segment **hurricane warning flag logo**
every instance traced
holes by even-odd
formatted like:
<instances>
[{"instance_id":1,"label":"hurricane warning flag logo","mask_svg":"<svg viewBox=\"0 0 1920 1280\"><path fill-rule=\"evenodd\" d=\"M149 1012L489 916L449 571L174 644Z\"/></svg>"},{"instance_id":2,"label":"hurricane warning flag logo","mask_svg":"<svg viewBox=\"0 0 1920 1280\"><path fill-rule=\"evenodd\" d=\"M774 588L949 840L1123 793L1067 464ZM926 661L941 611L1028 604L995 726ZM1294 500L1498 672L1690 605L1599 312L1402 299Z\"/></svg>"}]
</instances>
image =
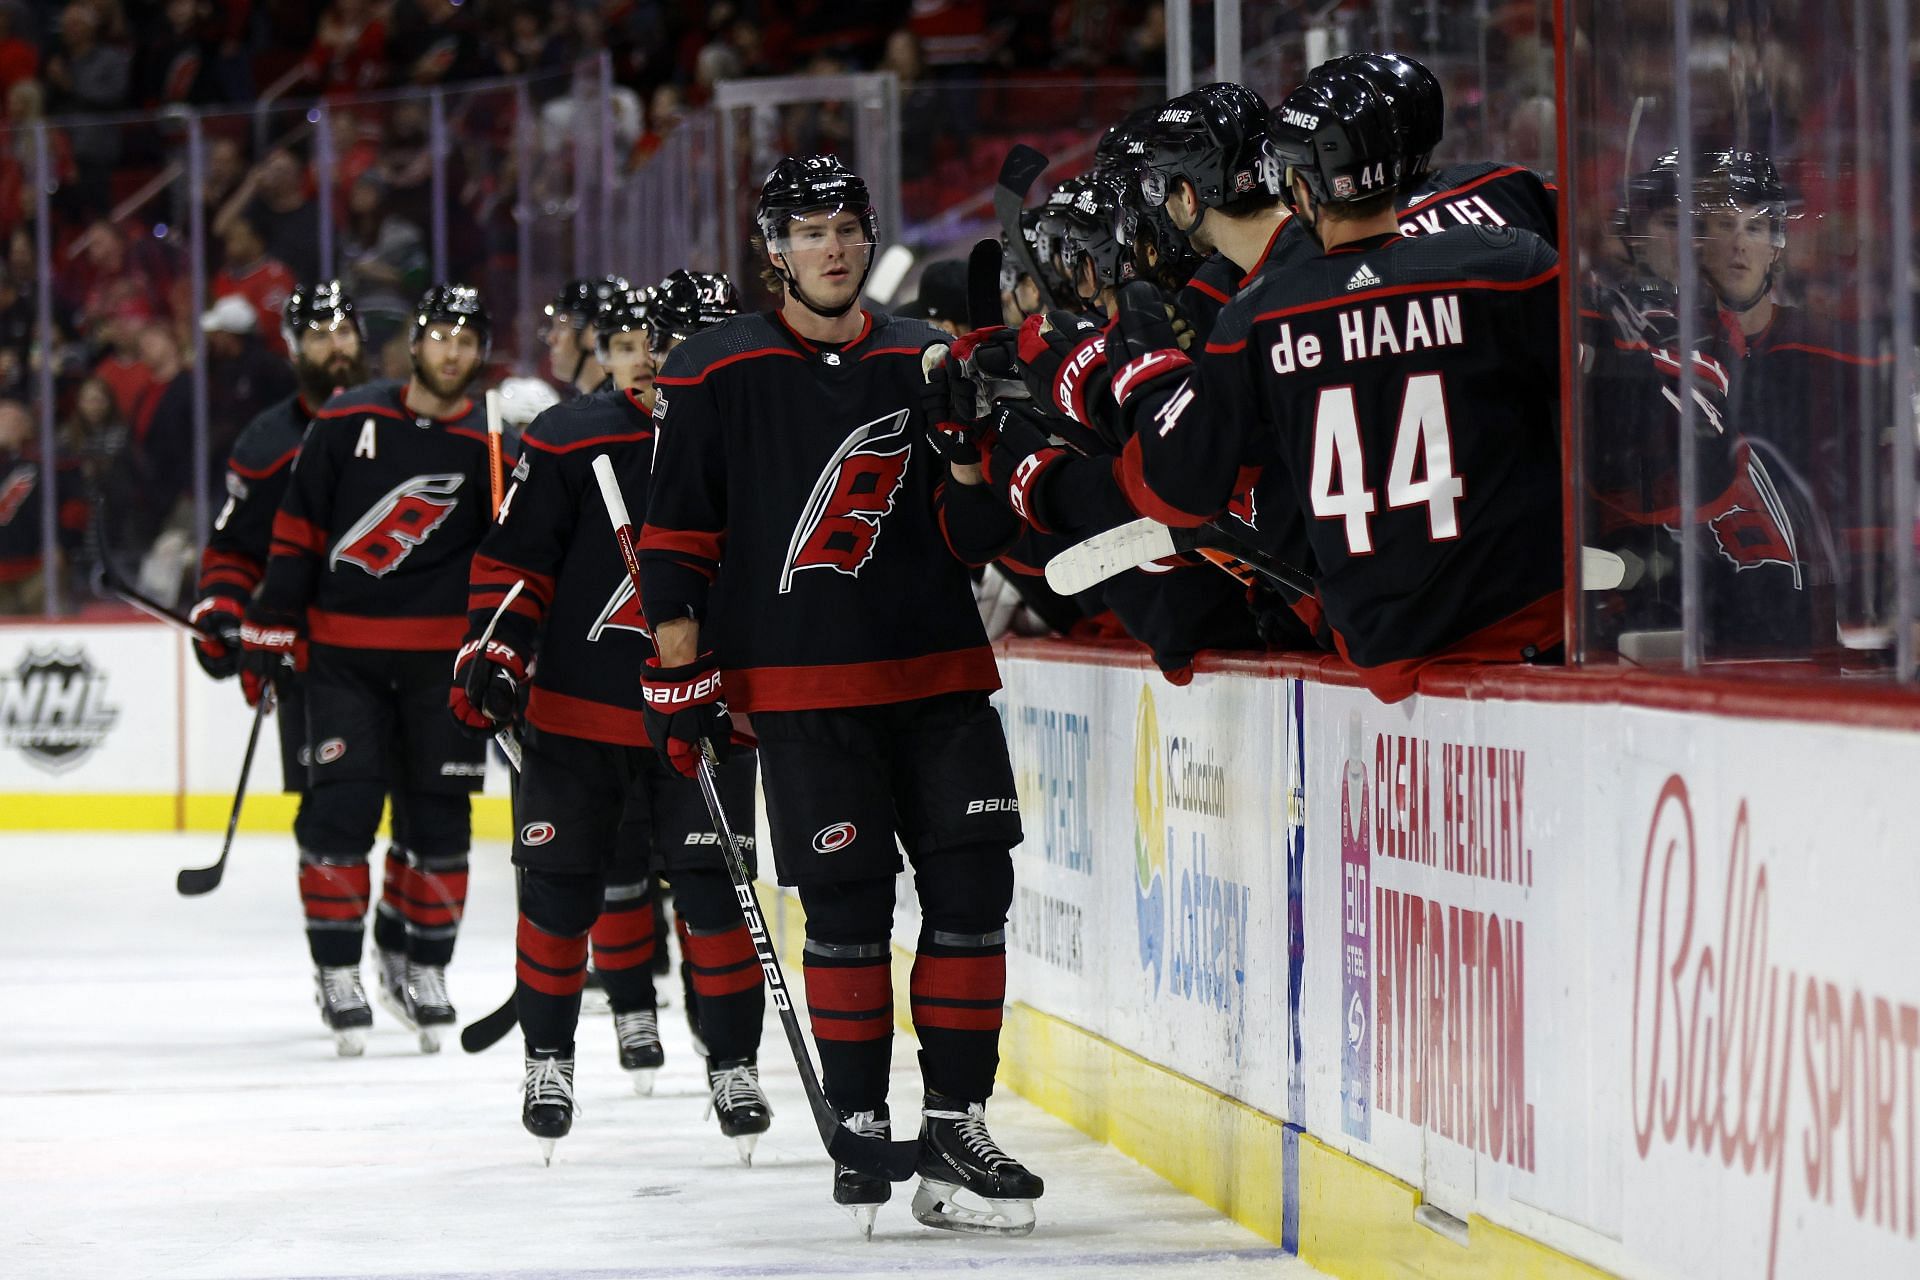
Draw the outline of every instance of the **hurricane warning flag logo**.
<instances>
[{"instance_id":1,"label":"hurricane warning flag logo","mask_svg":"<svg viewBox=\"0 0 1920 1280\"><path fill-rule=\"evenodd\" d=\"M871 557L878 538L882 519L892 510L910 460L911 441L907 433L908 410L903 409L855 428L834 452L818 476L791 537L779 585L780 594L790 592L796 573L824 567L854 578Z\"/></svg>"}]
</instances>

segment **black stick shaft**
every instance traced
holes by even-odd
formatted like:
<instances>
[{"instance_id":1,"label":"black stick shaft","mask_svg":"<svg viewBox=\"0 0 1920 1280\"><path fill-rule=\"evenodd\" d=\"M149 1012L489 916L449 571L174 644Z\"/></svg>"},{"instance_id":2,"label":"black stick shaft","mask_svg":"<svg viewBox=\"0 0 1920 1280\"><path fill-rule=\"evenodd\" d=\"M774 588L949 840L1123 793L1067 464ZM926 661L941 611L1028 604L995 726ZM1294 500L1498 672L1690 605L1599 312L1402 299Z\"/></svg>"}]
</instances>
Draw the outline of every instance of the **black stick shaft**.
<instances>
[{"instance_id":1,"label":"black stick shaft","mask_svg":"<svg viewBox=\"0 0 1920 1280\"><path fill-rule=\"evenodd\" d=\"M209 892L221 883L243 806L253 761L265 719L273 699L271 692L265 691L257 703L221 851L216 863L207 868L184 868L176 876L176 890L184 896L197 896Z\"/></svg>"}]
</instances>

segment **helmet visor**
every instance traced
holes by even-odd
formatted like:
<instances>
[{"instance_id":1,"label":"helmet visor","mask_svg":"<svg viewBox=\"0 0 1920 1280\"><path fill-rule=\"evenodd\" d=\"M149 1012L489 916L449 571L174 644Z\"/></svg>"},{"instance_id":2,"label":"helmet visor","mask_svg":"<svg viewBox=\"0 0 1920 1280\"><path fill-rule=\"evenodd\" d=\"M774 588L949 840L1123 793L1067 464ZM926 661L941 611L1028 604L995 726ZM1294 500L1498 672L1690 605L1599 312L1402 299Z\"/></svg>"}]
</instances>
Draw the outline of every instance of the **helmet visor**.
<instances>
[{"instance_id":1,"label":"helmet visor","mask_svg":"<svg viewBox=\"0 0 1920 1280\"><path fill-rule=\"evenodd\" d=\"M782 255L820 253L837 250L858 261L871 255L876 239L873 214L870 207L831 206L797 213L775 221L766 230L769 249Z\"/></svg>"}]
</instances>

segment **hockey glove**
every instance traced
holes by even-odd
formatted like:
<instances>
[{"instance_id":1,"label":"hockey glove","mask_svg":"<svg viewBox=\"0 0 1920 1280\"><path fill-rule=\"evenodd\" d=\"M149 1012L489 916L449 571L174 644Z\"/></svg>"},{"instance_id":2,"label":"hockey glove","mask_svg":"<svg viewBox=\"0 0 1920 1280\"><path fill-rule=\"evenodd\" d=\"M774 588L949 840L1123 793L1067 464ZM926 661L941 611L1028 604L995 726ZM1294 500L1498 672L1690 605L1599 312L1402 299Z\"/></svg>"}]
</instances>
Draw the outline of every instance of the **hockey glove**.
<instances>
[{"instance_id":1,"label":"hockey glove","mask_svg":"<svg viewBox=\"0 0 1920 1280\"><path fill-rule=\"evenodd\" d=\"M1109 338L1110 360L1118 362L1112 377L1112 396L1120 411L1121 430L1125 439L1131 439L1138 414L1148 404L1157 405L1162 397L1155 391L1171 391L1192 373L1192 361L1179 347L1178 339L1158 291L1149 282L1135 281L1121 287L1117 296L1115 318Z\"/></svg>"},{"instance_id":2,"label":"hockey glove","mask_svg":"<svg viewBox=\"0 0 1920 1280\"><path fill-rule=\"evenodd\" d=\"M982 460L978 435L981 425L973 420L973 389L960 373L948 350L935 346L923 352L924 385L921 392L921 402L929 443L947 462L958 465L976 465Z\"/></svg>"},{"instance_id":3,"label":"hockey glove","mask_svg":"<svg viewBox=\"0 0 1920 1280\"><path fill-rule=\"evenodd\" d=\"M465 643L458 653L448 700L452 715L468 735L484 739L518 722L524 714L528 694L526 661L512 646L498 639L489 639L483 647L478 639Z\"/></svg>"},{"instance_id":4,"label":"hockey glove","mask_svg":"<svg viewBox=\"0 0 1920 1280\"><path fill-rule=\"evenodd\" d=\"M239 637L244 602L227 595L210 595L195 603L187 618L202 633L194 640L194 654L199 664L209 677L218 681L234 676L239 669L240 657Z\"/></svg>"},{"instance_id":5,"label":"hockey glove","mask_svg":"<svg viewBox=\"0 0 1920 1280\"><path fill-rule=\"evenodd\" d=\"M308 653L304 622L298 615L266 607L257 600L247 611L240 628L241 653L239 667L243 690L249 705L257 705L266 688L280 686L307 667Z\"/></svg>"},{"instance_id":6,"label":"hockey glove","mask_svg":"<svg viewBox=\"0 0 1920 1280\"><path fill-rule=\"evenodd\" d=\"M1042 481L1050 470L1068 456L1066 451L1054 445L1041 425L1045 421L1031 410L1019 405L1002 405L994 416L995 442L986 472L987 479L1009 508L1027 524L1043 533L1053 531L1053 522L1044 514L1040 493Z\"/></svg>"},{"instance_id":7,"label":"hockey glove","mask_svg":"<svg viewBox=\"0 0 1920 1280\"><path fill-rule=\"evenodd\" d=\"M1019 329L1018 352L1022 376L1035 400L1090 428L1099 428L1095 418L1105 407L1104 391L1108 378L1106 335L1092 319L1066 311L1056 311L1028 318Z\"/></svg>"},{"instance_id":8,"label":"hockey glove","mask_svg":"<svg viewBox=\"0 0 1920 1280\"><path fill-rule=\"evenodd\" d=\"M659 757L670 768L690 778L697 775L702 741L711 742L717 760L725 760L729 751L732 725L723 696L720 673L712 652L706 652L689 664L667 668L659 667L657 658L648 658L642 676L645 727Z\"/></svg>"}]
</instances>

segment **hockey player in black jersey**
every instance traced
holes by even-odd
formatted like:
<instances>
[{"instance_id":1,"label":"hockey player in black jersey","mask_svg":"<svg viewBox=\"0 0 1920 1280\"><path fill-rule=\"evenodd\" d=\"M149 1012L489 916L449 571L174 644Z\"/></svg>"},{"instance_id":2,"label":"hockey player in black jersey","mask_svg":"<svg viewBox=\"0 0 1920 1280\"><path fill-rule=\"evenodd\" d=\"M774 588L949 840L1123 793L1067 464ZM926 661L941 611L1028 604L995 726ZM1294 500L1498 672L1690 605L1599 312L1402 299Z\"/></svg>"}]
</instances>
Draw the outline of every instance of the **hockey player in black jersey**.
<instances>
[{"instance_id":1,"label":"hockey player in black jersey","mask_svg":"<svg viewBox=\"0 0 1920 1280\"><path fill-rule=\"evenodd\" d=\"M482 737L524 720L524 755L515 811L514 861L521 870L516 1005L527 1048L522 1123L547 1149L572 1126L576 1020L590 941L613 1011L622 1064L644 1094L662 1061L650 961L656 948L649 854L673 884L707 1049L714 1110L746 1159L772 1115L756 1075L764 999L761 973L698 790L649 750L636 673L652 653L642 616L605 516L591 468L595 457L609 457L624 491L645 500L654 434L642 386L650 386L649 296L632 289L611 299L596 319L598 357L612 385L547 410L529 427L507 501L472 563L467 637L455 670L450 702L455 717ZM734 824L751 831L755 764L747 752L724 766L719 782ZM623 866L636 896L604 902L603 885ZM514 582L526 583L482 647L481 639Z\"/></svg>"},{"instance_id":2,"label":"hockey player in black jersey","mask_svg":"<svg viewBox=\"0 0 1920 1280\"><path fill-rule=\"evenodd\" d=\"M923 920L910 987L910 1010L921 1041L923 1155L914 1216L931 1226L985 1232L1028 1232L1042 1182L994 1144L984 1120L997 1065L1005 976L1005 925L1020 827L1005 739L986 695L1000 683L971 595L967 566L994 559L1019 531L979 481L978 455L943 437L936 453L918 413L923 351L945 334L859 306L877 232L865 183L831 156L787 157L767 177L755 214L770 276L784 299L778 311L739 317L697 335L670 354L658 379L656 457L641 551L643 600L660 655L646 670L649 736L673 767L691 773L702 741L724 750L735 713L749 714L759 747L776 867L807 909L806 991L828 1097L855 1132L889 1133L887 1090L893 1017L890 946L899 839L914 867ZM890 1185L837 1166L832 1191L868 1228Z\"/></svg>"},{"instance_id":3,"label":"hockey player in black jersey","mask_svg":"<svg viewBox=\"0 0 1920 1280\"><path fill-rule=\"evenodd\" d=\"M308 935L317 967L358 969L369 881L367 858L389 792L406 815L408 858L389 890L404 916L405 950L377 949L381 1000L418 1035L423 1052L437 1051L439 1030L456 1019L444 982L466 897L471 795L484 776L484 744L466 739L445 711L446 678L464 633L468 562L492 518L490 460L484 410L466 392L486 361L491 321L474 289L436 284L414 313L411 380L371 382L333 396L310 424L275 521L266 576L242 623L242 672L252 697L287 669L307 671L309 791L296 823L304 897L331 905L338 927Z\"/></svg>"},{"instance_id":4,"label":"hockey player in black jersey","mask_svg":"<svg viewBox=\"0 0 1920 1280\"><path fill-rule=\"evenodd\" d=\"M1228 306L1198 366L1176 350L1156 307L1133 305L1123 291L1109 358L1118 364L1110 384L1128 442L1117 472L1135 507L1169 524L1195 524L1223 512L1249 468L1260 469L1261 490L1303 514L1315 562L1318 600L1336 645L1383 700L1405 697L1419 669L1435 662L1533 660L1554 653L1562 633L1556 254L1538 235L1510 227L1467 226L1413 239L1399 234L1395 203L1404 157L1391 104L1366 79L1338 68L1317 70L1275 113L1272 179L1323 252L1285 272L1269 272Z\"/></svg>"},{"instance_id":5,"label":"hockey player in black jersey","mask_svg":"<svg viewBox=\"0 0 1920 1280\"><path fill-rule=\"evenodd\" d=\"M597 279L579 278L568 280L545 307L540 337L547 345L552 376L577 394L587 394L603 386L608 373L597 358L597 344L593 328L594 317L614 296L632 289L626 278L609 275Z\"/></svg>"},{"instance_id":6,"label":"hockey player in black jersey","mask_svg":"<svg viewBox=\"0 0 1920 1280\"><path fill-rule=\"evenodd\" d=\"M239 666L238 635L244 613L262 579L270 552L273 520L288 485L294 459L314 411L340 389L364 382L363 333L353 300L335 280L297 287L283 306L282 334L293 361L298 393L260 413L237 437L227 463L226 498L202 555L197 602L189 616L217 636L234 636L234 643L211 637L195 642L195 655L204 671L215 680L233 677ZM357 966L321 966L316 974L316 1001L343 1057L362 1053L371 1015ZM305 793L308 768L304 679L284 679L279 683L276 713L285 792ZM376 947L403 953L406 927L395 897L406 862L403 813L397 806L393 815L393 842L386 851L385 892L377 905L374 928ZM303 909L316 955L327 946L321 936L345 927L358 928L364 900L339 900L302 872Z\"/></svg>"}]
</instances>

